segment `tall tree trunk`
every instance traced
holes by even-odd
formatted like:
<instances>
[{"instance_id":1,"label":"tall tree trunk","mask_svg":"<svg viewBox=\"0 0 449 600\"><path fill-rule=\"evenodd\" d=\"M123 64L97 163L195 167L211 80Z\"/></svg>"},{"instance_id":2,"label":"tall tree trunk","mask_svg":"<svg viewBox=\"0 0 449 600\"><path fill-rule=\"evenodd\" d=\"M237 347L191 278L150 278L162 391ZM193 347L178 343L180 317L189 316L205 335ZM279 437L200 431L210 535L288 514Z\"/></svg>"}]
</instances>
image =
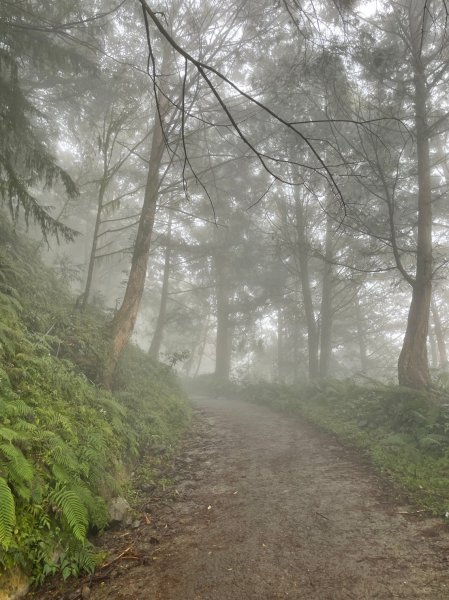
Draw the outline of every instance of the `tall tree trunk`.
<instances>
[{"instance_id":1,"label":"tall tree trunk","mask_svg":"<svg viewBox=\"0 0 449 600\"><path fill-rule=\"evenodd\" d=\"M429 154L429 134L427 120L427 99L426 80L422 62L420 58L421 37L425 28L413 22L414 30L412 34L415 48L414 83L415 120L417 147L418 184L418 216L416 276L412 288L412 298L408 316L407 326L404 340L398 363L398 377L400 385L421 389L427 388L430 384L430 377L427 353L427 342L432 286L432 224L430 163Z\"/></svg>"},{"instance_id":2,"label":"tall tree trunk","mask_svg":"<svg viewBox=\"0 0 449 600\"><path fill-rule=\"evenodd\" d=\"M314 312L312 295L309 276L308 253L308 247L304 210L299 194L299 190L296 187L295 194L296 226L297 231L298 255L303 302L307 325L308 339L308 364L309 378L312 380L317 378L319 374L319 364L318 357L319 341L318 328Z\"/></svg>"},{"instance_id":3,"label":"tall tree trunk","mask_svg":"<svg viewBox=\"0 0 449 600\"><path fill-rule=\"evenodd\" d=\"M99 229L101 224L101 218L104 196L106 191L107 183L106 177L103 177L100 186L98 196L97 211L89 260L89 262L86 280L85 287L81 302L81 308L84 309L88 303L91 290L97 250Z\"/></svg>"},{"instance_id":4,"label":"tall tree trunk","mask_svg":"<svg viewBox=\"0 0 449 600\"><path fill-rule=\"evenodd\" d=\"M163 334L166 321L167 308L169 285L170 268L172 251L171 244L172 218L172 211L169 211L169 218L167 230L165 254L163 279L159 311L156 326L150 346L149 351L150 356L158 359L163 338Z\"/></svg>"},{"instance_id":5,"label":"tall tree trunk","mask_svg":"<svg viewBox=\"0 0 449 600\"><path fill-rule=\"evenodd\" d=\"M439 359L438 364L439 368L443 369L447 369L448 365L448 359L445 341L440 317L437 306L433 299L431 302L431 309L433 318L434 326L434 331L437 345L438 349Z\"/></svg>"},{"instance_id":6,"label":"tall tree trunk","mask_svg":"<svg viewBox=\"0 0 449 600\"><path fill-rule=\"evenodd\" d=\"M131 263L131 267L124 298L110 325L109 331L111 339L104 367L102 382L106 387L111 388L113 374L123 351L129 341L133 331L144 289L152 235L160 182L160 168L165 147L163 127L163 122L169 108L168 98L159 91L158 96L159 111L156 112L144 198ZM167 45L164 52L161 70L163 74L167 73L170 61L170 52Z\"/></svg>"},{"instance_id":7,"label":"tall tree trunk","mask_svg":"<svg viewBox=\"0 0 449 600\"><path fill-rule=\"evenodd\" d=\"M333 319L332 296L333 273L332 264L333 253L332 238L332 227L330 215L328 214L326 220L325 253L322 286L321 315L320 363L320 378L325 378L328 376L332 351L332 329Z\"/></svg>"},{"instance_id":8,"label":"tall tree trunk","mask_svg":"<svg viewBox=\"0 0 449 600\"><path fill-rule=\"evenodd\" d=\"M365 335L366 337L366 329L365 325L364 318L361 311L359 298L358 291L355 297L355 312L357 332L357 338L359 347L359 351L361 372L366 374L368 371L368 360L366 342Z\"/></svg>"},{"instance_id":9,"label":"tall tree trunk","mask_svg":"<svg viewBox=\"0 0 449 600\"><path fill-rule=\"evenodd\" d=\"M199 373L201 367L202 361L204 354L210 325L209 324L209 314L208 316L205 323L202 342L201 341L200 348L198 354L198 361L197 366L195 370L194 376L197 377Z\"/></svg>"},{"instance_id":10,"label":"tall tree trunk","mask_svg":"<svg viewBox=\"0 0 449 600\"><path fill-rule=\"evenodd\" d=\"M217 328L216 347L216 362L215 375L219 378L225 380L229 379L231 363L231 329L229 321L229 300L224 261L221 255L218 252L215 257L216 279Z\"/></svg>"},{"instance_id":11,"label":"tall tree trunk","mask_svg":"<svg viewBox=\"0 0 449 600\"><path fill-rule=\"evenodd\" d=\"M277 379L280 384L285 383L285 375L284 364L285 360L284 351L284 327L282 309L278 307L277 314Z\"/></svg>"},{"instance_id":12,"label":"tall tree trunk","mask_svg":"<svg viewBox=\"0 0 449 600\"><path fill-rule=\"evenodd\" d=\"M438 352L437 345L435 337L434 332L431 325L429 323L429 331L428 338L431 354L431 364L432 368L437 369L438 367Z\"/></svg>"}]
</instances>

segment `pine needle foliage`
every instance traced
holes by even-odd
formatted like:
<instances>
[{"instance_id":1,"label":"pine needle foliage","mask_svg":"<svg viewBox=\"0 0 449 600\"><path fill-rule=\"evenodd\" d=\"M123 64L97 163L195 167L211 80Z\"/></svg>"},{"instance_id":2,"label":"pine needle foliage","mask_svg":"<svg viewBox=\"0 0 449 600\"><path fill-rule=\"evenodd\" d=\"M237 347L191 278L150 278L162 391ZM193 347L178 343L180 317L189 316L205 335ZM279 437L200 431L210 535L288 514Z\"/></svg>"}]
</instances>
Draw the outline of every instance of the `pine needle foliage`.
<instances>
[{"instance_id":1,"label":"pine needle foliage","mask_svg":"<svg viewBox=\"0 0 449 600\"><path fill-rule=\"evenodd\" d=\"M76 186L69 174L57 164L42 136L43 125L49 126L47 118L30 100L24 91L24 82L33 82L48 70L66 74L68 78L83 70L92 70L90 63L67 45L59 43L48 27L48 16L39 18L40 9L35 5L31 11L25 2L0 2L0 36L2 43L0 50L0 104L2 111L0 122L0 200L7 206L14 221L22 214L27 224L31 220L40 227L45 239L50 235L70 241L78 234L51 215L49 209L41 204L36 197L35 189L47 190L58 184L69 198L75 198L78 194Z\"/></svg>"}]
</instances>

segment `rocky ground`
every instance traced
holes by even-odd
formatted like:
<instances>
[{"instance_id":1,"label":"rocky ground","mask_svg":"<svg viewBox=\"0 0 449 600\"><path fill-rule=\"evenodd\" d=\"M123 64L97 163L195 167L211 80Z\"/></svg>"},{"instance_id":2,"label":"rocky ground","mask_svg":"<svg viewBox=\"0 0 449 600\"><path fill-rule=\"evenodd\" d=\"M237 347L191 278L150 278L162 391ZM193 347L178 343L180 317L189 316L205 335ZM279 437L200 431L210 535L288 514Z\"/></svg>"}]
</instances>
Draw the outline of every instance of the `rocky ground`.
<instances>
[{"instance_id":1,"label":"rocky ground","mask_svg":"<svg viewBox=\"0 0 449 600\"><path fill-rule=\"evenodd\" d=\"M194 401L195 413L194 426L168 475L175 482L156 498L150 491L141 497L137 517L130 526L108 531L99 542L108 555L102 567L95 575L76 582L54 582L28 597L41 600L77 600L83 598L94 600L273 600L283 598L303 600L331 600L412 599L447 600L449 596L449 531L441 520L430 518L405 503L384 480L377 477L365 461L327 435L296 419L291 420L268 409L231 400L199 398Z\"/></svg>"}]
</instances>

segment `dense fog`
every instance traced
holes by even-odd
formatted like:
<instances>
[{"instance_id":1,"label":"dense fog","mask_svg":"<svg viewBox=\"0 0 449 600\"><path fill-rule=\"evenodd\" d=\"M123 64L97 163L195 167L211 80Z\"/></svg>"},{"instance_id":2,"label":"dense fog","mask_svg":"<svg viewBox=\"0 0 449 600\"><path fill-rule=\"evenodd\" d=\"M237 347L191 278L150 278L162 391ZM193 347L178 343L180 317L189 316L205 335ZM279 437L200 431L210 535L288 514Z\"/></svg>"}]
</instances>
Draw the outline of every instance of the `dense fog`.
<instances>
[{"instance_id":1,"label":"dense fog","mask_svg":"<svg viewBox=\"0 0 449 600\"><path fill-rule=\"evenodd\" d=\"M79 311L90 305L106 308L112 317L112 369L129 337L187 377L214 372L221 378L256 381L262 378L289 383L310 379L358 375L396 381L399 355L399 380L413 387L427 387L431 374L445 368L447 244L447 75L448 45L445 3L417 1L352 3L237 0L230 3L203 1L87 3L80 0L74 3L2 3L2 78L10 87L2 96L9 117L2 126L2 194L16 227L27 231L46 260L75 291Z\"/></svg>"}]
</instances>

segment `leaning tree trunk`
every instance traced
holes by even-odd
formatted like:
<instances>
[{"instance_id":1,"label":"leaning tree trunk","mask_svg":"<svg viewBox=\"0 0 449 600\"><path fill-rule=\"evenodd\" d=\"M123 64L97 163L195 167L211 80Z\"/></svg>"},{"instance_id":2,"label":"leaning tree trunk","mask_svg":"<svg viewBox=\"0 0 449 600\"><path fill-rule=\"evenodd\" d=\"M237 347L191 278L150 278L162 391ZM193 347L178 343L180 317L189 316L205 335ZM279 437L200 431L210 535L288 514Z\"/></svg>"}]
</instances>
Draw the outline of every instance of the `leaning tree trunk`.
<instances>
[{"instance_id":1,"label":"leaning tree trunk","mask_svg":"<svg viewBox=\"0 0 449 600\"><path fill-rule=\"evenodd\" d=\"M160 182L160 168L165 147L163 124L164 119L169 107L169 101L160 91L158 97L159 111L156 112L144 198L131 263L131 267L124 298L109 327L110 343L103 373L102 382L105 387L110 388L112 384L112 378L121 355L129 341L133 331L144 289L152 235ZM167 74L169 63L169 52L166 48L164 53L161 72Z\"/></svg>"},{"instance_id":2,"label":"leaning tree trunk","mask_svg":"<svg viewBox=\"0 0 449 600\"><path fill-rule=\"evenodd\" d=\"M430 375L428 363L427 348L428 329L432 288L432 231L431 186L429 148L429 134L427 122L426 103L427 99L426 80L422 63L418 56L415 61L414 83L415 121L417 145L418 185L418 218L416 275L412 288L412 299L409 311L406 332L398 363L398 377L400 385L421 389L427 388L430 384Z\"/></svg>"},{"instance_id":3,"label":"leaning tree trunk","mask_svg":"<svg viewBox=\"0 0 449 600\"><path fill-rule=\"evenodd\" d=\"M172 214L170 210L167 232L166 245L165 251L163 279L159 311L156 326L150 346L149 351L151 357L158 358L163 338L163 334L166 321L169 286L169 281L172 249L171 248L172 215Z\"/></svg>"}]
</instances>

